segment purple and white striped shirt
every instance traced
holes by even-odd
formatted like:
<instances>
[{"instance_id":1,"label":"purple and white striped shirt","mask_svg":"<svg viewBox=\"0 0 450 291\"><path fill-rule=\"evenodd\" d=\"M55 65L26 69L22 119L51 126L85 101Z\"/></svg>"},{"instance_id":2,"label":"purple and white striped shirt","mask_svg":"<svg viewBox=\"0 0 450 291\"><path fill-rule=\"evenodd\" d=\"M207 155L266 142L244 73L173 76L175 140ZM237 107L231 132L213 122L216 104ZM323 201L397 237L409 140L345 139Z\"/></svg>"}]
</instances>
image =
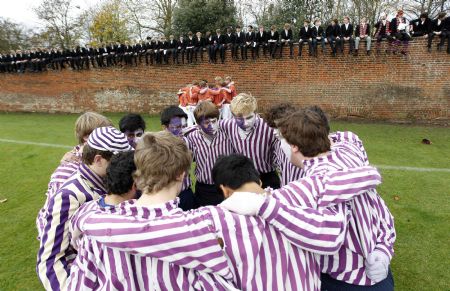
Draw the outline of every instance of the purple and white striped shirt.
<instances>
[{"instance_id":1,"label":"purple and white striped shirt","mask_svg":"<svg viewBox=\"0 0 450 291\"><path fill-rule=\"evenodd\" d=\"M232 273L232 284L241 290L320 290L320 267L315 254L310 251L322 254L330 254L335 252L342 246L347 222L345 205L341 203L343 197L352 198L349 193L335 188L343 183L342 176L336 175L326 179L306 179L294 183L302 184L298 189L309 192L308 197L322 197L321 205L336 200L340 203L335 209L326 209L320 210L295 208L281 203L270 196L262 211L262 216L273 224L283 225L287 216L291 225L301 226L302 247L294 246L285 236L259 217L251 217L238 215L218 207L209 206L185 213L170 214L155 220L138 220L134 218L101 211L89 214L77 226L86 238L119 251L126 251L168 261L178 265L181 259L187 266L200 259L209 260L210 253L198 250L197 233L205 229L205 224L214 231L214 237L223 241L224 245L223 251L228 267ZM324 191L334 191L332 199L327 200ZM332 186L323 185L323 180ZM170 249L170 257L166 252ZM87 261L86 266L92 264ZM94 263L98 261L91 258Z\"/></svg>"},{"instance_id":2,"label":"purple and white striped shirt","mask_svg":"<svg viewBox=\"0 0 450 291\"><path fill-rule=\"evenodd\" d=\"M184 138L189 148L193 154L194 160L196 163L195 173L196 177L196 181L207 184L214 184L212 177L212 169L218 157L230 155L235 152L226 134L225 134L220 128L212 140L208 140L201 131L199 128Z\"/></svg>"},{"instance_id":3,"label":"purple and white striped shirt","mask_svg":"<svg viewBox=\"0 0 450 291\"><path fill-rule=\"evenodd\" d=\"M239 128L234 119L220 121L220 125L227 135L236 153L239 153L244 155L253 161L256 168L260 174L274 171L273 153L275 152L276 137L273 129L267 125L267 124L263 119L256 115L256 119L253 130L243 139L239 133Z\"/></svg>"},{"instance_id":4,"label":"purple and white striped shirt","mask_svg":"<svg viewBox=\"0 0 450 291\"><path fill-rule=\"evenodd\" d=\"M277 139L275 144L274 159L274 163L279 173L281 182L281 186L284 186L291 182L298 180L304 176L302 169L292 164L286 155L281 148L281 142Z\"/></svg>"},{"instance_id":5,"label":"purple and white striped shirt","mask_svg":"<svg viewBox=\"0 0 450 291\"><path fill-rule=\"evenodd\" d=\"M352 218L349 225L349 229L343 246L336 255L322 256L321 260L322 272L329 274L333 278L352 284L359 285L371 285L375 284L366 275L364 262L367 255L377 249L384 252L390 258L392 258L394 251L393 245L395 241L396 235L394 227L394 220L385 203L374 188L355 198L350 202L352 214ZM334 142L328 155L304 161L304 168L306 176L318 175L322 175L330 171L352 168L367 165L368 161L362 142L356 135L350 132L341 132L329 135Z\"/></svg>"},{"instance_id":6,"label":"purple and white striped shirt","mask_svg":"<svg viewBox=\"0 0 450 291\"><path fill-rule=\"evenodd\" d=\"M70 177L75 173L79 166L79 163L75 161L69 162L64 162L59 165L53 173L48 184L48 188L46 194L46 200L43 207L39 210L38 215L36 219L36 224L38 232L38 236L37 239L40 240L43 231L47 220L48 212L48 204L50 197L53 197L60 188L66 181ZM81 155L80 149L81 149L80 145L76 145L72 151L76 156L80 157Z\"/></svg>"},{"instance_id":7,"label":"purple and white striped shirt","mask_svg":"<svg viewBox=\"0 0 450 291\"><path fill-rule=\"evenodd\" d=\"M87 201L99 198L102 195L106 194L103 183L102 178L97 175L84 164L80 164L78 169L61 187L53 197L49 197L48 208L46 211L48 214L47 219L40 242L40 246L37 258L37 263L36 270L41 281L45 289L50 290L60 290L65 288L70 266L73 260L76 255L73 249L69 244L69 220L78 208Z\"/></svg>"},{"instance_id":8,"label":"purple and white striped shirt","mask_svg":"<svg viewBox=\"0 0 450 291\"><path fill-rule=\"evenodd\" d=\"M118 250L82 234L86 219L93 221L89 216L94 210L107 211L96 206L92 207L87 206L77 212L73 217L71 223L71 230L79 252L71 268L68 290L237 290L231 280L232 273L228 266L226 259L219 244L208 213L197 213L193 217L196 226L182 224L183 212L178 206L178 199L166 203L149 207L136 205L135 200L123 202L116 208L109 208L107 212L115 215L94 219L99 227L114 223L119 219L120 223L127 222L129 226L122 235L130 236L129 241L130 247L125 250ZM165 222L159 218L168 215L178 218L176 223L172 224L168 232L164 232L165 238L160 238L158 227L163 231ZM198 258L190 259L184 258L177 254L177 248L180 241L189 246L188 254L195 254ZM146 250L145 243L149 243L157 250L148 252L146 256L133 253L132 249L141 246ZM150 219L155 219L157 223L153 226L154 236L147 233L141 233L140 229ZM90 232L102 236L106 228L91 228ZM116 242L109 241L113 246ZM192 242L193 237L196 243Z\"/></svg>"}]
</instances>

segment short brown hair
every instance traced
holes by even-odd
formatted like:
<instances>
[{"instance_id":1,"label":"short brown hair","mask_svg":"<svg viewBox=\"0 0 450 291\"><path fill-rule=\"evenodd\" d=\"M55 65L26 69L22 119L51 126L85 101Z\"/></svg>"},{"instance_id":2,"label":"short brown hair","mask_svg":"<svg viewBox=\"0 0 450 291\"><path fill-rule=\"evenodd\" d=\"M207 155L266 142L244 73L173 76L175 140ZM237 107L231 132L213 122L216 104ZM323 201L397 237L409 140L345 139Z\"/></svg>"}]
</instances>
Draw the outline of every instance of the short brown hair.
<instances>
[{"instance_id":1,"label":"short brown hair","mask_svg":"<svg viewBox=\"0 0 450 291\"><path fill-rule=\"evenodd\" d=\"M264 119L270 127L275 128L277 128L277 122L281 120L290 114L296 111L298 109L289 103L281 103L271 107L266 113L264 117L266 117Z\"/></svg>"},{"instance_id":2,"label":"short brown hair","mask_svg":"<svg viewBox=\"0 0 450 291\"><path fill-rule=\"evenodd\" d=\"M194 111L194 116L197 123L198 124L203 120L209 118L219 118L220 114L220 113L216 106L210 101L203 101L198 104L198 105Z\"/></svg>"},{"instance_id":3,"label":"short brown hair","mask_svg":"<svg viewBox=\"0 0 450 291\"><path fill-rule=\"evenodd\" d=\"M94 129L101 127L113 126L112 122L104 116L95 112L86 112L78 117L75 124L75 134L78 140L79 144L84 144L84 137L90 135Z\"/></svg>"},{"instance_id":4,"label":"short brown hair","mask_svg":"<svg viewBox=\"0 0 450 291\"><path fill-rule=\"evenodd\" d=\"M183 140L166 131L152 133L148 132L143 135L136 148L134 160L136 165L136 170L133 176L138 189L144 192L150 193L159 191L174 182L178 176L188 171L191 165L192 159L191 153Z\"/></svg>"},{"instance_id":5,"label":"short brown hair","mask_svg":"<svg viewBox=\"0 0 450 291\"><path fill-rule=\"evenodd\" d=\"M91 147L87 144L83 146L82 161L84 164L91 165L93 164L95 156L98 155L102 156L102 157L108 161L112 158L113 154L112 152L99 150Z\"/></svg>"},{"instance_id":6,"label":"short brown hair","mask_svg":"<svg viewBox=\"0 0 450 291\"><path fill-rule=\"evenodd\" d=\"M278 123L278 127L282 135L289 144L297 146L302 154L306 157L314 157L330 150L330 141L328 137L328 131L321 117L315 112L307 109L305 110L299 110L289 115Z\"/></svg>"}]
</instances>

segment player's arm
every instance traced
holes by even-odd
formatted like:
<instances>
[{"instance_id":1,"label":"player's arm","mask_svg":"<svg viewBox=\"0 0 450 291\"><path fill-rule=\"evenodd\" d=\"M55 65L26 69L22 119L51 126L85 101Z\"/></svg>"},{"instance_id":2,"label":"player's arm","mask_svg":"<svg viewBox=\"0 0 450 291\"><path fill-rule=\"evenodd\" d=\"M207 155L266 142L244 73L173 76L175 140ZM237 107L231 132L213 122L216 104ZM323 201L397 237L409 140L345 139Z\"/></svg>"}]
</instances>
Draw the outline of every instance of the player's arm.
<instances>
[{"instance_id":1,"label":"player's arm","mask_svg":"<svg viewBox=\"0 0 450 291\"><path fill-rule=\"evenodd\" d=\"M377 194L376 196L377 198L376 208L380 221L380 225L378 230L377 239L377 243L375 249L379 250L386 254L389 258L390 261L394 253L394 245L396 238L396 233L394 225L394 219L392 215L386 205L383 199Z\"/></svg>"},{"instance_id":2,"label":"player's arm","mask_svg":"<svg viewBox=\"0 0 450 291\"><path fill-rule=\"evenodd\" d=\"M78 228L82 230L83 234L109 247L136 254L143 255L155 258L188 268L208 272L213 272L223 276L229 276L229 269L217 236L214 224L210 212L204 208L194 211L147 220L118 214L112 214L100 211L93 212L78 221Z\"/></svg>"},{"instance_id":3,"label":"player's arm","mask_svg":"<svg viewBox=\"0 0 450 291\"><path fill-rule=\"evenodd\" d=\"M69 274L69 270L68 263L66 259L66 251L69 246L69 236L68 232L69 228L69 219L79 206L78 202L70 192L65 190L60 190L55 196L51 197L48 205L49 209L49 215L47 218L47 223L45 227L41 238L36 269L39 277L46 290L60 290L65 288L67 278Z\"/></svg>"}]
</instances>

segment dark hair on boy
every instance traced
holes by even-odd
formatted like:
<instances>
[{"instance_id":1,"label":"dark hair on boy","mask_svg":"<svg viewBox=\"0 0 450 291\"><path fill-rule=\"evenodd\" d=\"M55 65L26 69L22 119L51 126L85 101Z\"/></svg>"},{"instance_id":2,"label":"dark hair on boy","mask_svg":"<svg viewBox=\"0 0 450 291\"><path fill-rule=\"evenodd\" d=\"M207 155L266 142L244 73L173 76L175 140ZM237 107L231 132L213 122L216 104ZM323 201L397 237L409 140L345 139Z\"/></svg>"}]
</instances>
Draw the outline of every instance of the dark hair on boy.
<instances>
[{"instance_id":1,"label":"dark hair on boy","mask_svg":"<svg viewBox=\"0 0 450 291\"><path fill-rule=\"evenodd\" d=\"M205 119L212 118L216 118L218 119L220 117L220 113L216 106L210 101L203 101L198 104L198 105L194 111L194 117L198 125L201 122Z\"/></svg>"},{"instance_id":2,"label":"dark hair on boy","mask_svg":"<svg viewBox=\"0 0 450 291\"><path fill-rule=\"evenodd\" d=\"M122 133L127 132L125 131L133 132L139 129L141 129L145 132L146 124L144 120L141 115L132 113L130 113L121 118L119 122L119 128Z\"/></svg>"},{"instance_id":3,"label":"dark hair on boy","mask_svg":"<svg viewBox=\"0 0 450 291\"><path fill-rule=\"evenodd\" d=\"M87 144L85 144L83 148L82 158L82 162L86 164L87 165L92 165L94 161L96 155L98 155L102 156L105 160L110 161L110 160L113 155L113 153L108 151L104 151L92 148Z\"/></svg>"},{"instance_id":4,"label":"dark hair on boy","mask_svg":"<svg viewBox=\"0 0 450 291\"><path fill-rule=\"evenodd\" d=\"M136 168L134 161L134 151L128 151L119 153L113 156L106 170L106 181L105 185L107 190L109 194L115 194L120 195L128 193L131 189L133 185L134 181L132 176Z\"/></svg>"},{"instance_id":5,"label":"dark hair on boy","mask_svg":"<svg viewBox=\"0 0 450 291\"><path fill-rule=\"evenodd\" d=\"M330 150L330 141L328 137L328 130L321 117L319 114L311 110L298 110L282 120L278 123L278 127L282 136L284 137L289 144L297 146L300 152L306 157L314 157Z\"/></svg>"},{"instance_id":6,"label":"dark hair on boy","mask_svg":"<svg viewBox=\"0 0 450 291\"><path fill-rule=\"evenodd\" d=\"M277 128L277 121L278 121L284 118L288 115L296 111L298 109L289 103L280 103L275 105L270 108L269 109L264 116L264 119L271 128Z\"/></svg>"},{"instance_id":7,"label":"dark hair on boy","mask_svg":"<svg viewBox=\"0 0 450 291\"><path fill-rule=\"evenodd\" d=\"M187 114L180 108L177 106L173 105L164 109L161 113L161 118L160 116L161 124L167 126L170 124L171 119L175 117L184 118L188 118Z\"/></svg>"},{"instance_id":8,"label":"dark hair on boy","mask_svg":"<svg viewBox=\"0 0 450 291\"><path fill-rule=\"evenodd\" d=\"M237 154L232 154L228 156L222 156L217 159L214 165L212 172L212 177L215 185L221 193L220 186L222 185L230 188L234 190L239 188L243 185L250 182L260 183L260 177L258 172L255 168L253 162L248 158L243 155Z\"/></svg>"},{"instance_id":9,"label":"dark hair on boy","mask_svg":"<svg viewBox=\"0 0 450 291\"><path fill-rule=\"evenodd\" d=\"M310 110L316 112L321 118L327 130L328 134L330 133L330 129L329 120L326 114L321 108L322 107L316 106L318 105L314 105L306 108L308 110Z\"/></svg>"}]
</instances>

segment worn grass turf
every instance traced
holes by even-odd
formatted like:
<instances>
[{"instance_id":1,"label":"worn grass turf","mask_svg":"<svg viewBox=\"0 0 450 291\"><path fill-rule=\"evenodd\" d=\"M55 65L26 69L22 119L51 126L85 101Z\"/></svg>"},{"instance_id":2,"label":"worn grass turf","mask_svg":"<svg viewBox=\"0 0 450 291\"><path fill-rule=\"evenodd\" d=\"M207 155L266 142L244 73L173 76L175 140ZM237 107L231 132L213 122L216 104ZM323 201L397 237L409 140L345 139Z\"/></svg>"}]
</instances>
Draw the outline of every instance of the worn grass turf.
<instances>
[{"instance_id":1,"label":"worn grass turf","mask_svg":"<svg viewBox=\"0 0 450 291\"><path fill-rule=\"evenodd\" d=\"M449 226L450 216L450 172L421 172L394 170L382 170L384 182L379 190L394 216L397 230L396 254L391 265L397 290L449 290L450 274L447 269L450 256L448 245L450 238ZM56 167L66 149L0 142L0 200L7 198L8 202L0 204L0 290L40 290L41 286L35 272L35 265L38 243L36 239L35 218L39 208L44 204L46 187L51 173ZM372 164L384 165L422 167L427 168L450 168L450 130L445 128L376 124L361 124L337 122L332 124L333 130L351 130L357 133L363 140ZM0 139L7 139L60 144L71 146L77 143L72 132L77 115L23 114L0 114ZM146 117L149 131L160 129L158 117ZM422 145L420 141L426 137L432 141L433 145ZM121 115L110 115L116 125Z\"/></svg>"}]
</instances>

